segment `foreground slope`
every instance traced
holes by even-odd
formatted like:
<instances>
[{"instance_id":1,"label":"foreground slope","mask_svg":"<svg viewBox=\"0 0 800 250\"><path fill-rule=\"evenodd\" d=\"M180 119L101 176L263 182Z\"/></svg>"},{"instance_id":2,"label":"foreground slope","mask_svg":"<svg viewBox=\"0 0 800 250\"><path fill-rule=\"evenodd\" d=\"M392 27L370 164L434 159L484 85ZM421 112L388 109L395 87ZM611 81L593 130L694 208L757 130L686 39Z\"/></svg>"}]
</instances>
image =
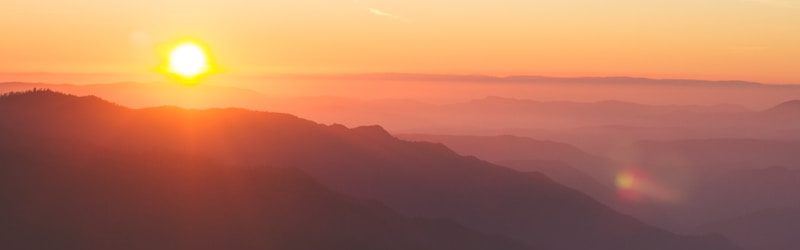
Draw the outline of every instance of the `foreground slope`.
<instances>
[{"instance_id":1,"label":"foreground slope","mask_svg":"<svg viewBox=\"0 0 800 250\"><path fill-rule=\"evenodd\" d=\"M783 208L779 209L767 209L703 225L696 229L701 232L718 232L728 237L738 244L746 249L759 250L759 249L782 250L792 250L797 249L800 244L800 238L797 237L797 232L800 232L800 208Z\"/></svg>"},{"instance_id":2,"label":"foreground slope","mask_svg":"<svg viewBox=\"0 0 800 250\"><path fill-rule=\"evenodd\" d=\"M9 135L21 136L19 140L26 141L28 137L67 143L78 142L104 148L114 148L134 152L156 152L175 151L188 154L205 156L228 164L263 165L274 167L298 167L309 173L323 184L350 195L380 200L390 207L410 215L452 219L469 227L488 233L496 233L515 238L540 249L734 249L719 238L678 236L641 223L629 217L619 214L579 193L554 183L542 175L530 175L501 167L473 158L460 156L438 144L407 142L394 138L379 127L346 128L342 126L325 126L288 115L232 109L204 110L188 110L169 108L133 110L115 106L92 97L81 98L49 92L10 95L0 100L0 129Z\"/></svg>"}]
</instances>

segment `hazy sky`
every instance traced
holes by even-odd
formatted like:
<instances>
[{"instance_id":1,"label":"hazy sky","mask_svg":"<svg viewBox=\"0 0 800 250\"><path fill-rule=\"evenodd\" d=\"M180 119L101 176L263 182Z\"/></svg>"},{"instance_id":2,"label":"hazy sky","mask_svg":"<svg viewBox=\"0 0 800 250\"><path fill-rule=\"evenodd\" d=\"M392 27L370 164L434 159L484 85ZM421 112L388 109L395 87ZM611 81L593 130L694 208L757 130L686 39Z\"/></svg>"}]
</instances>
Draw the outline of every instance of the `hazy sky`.
<instances>
[{"instance_id":1,"label":"hazy sky","mask_svg":"<svg viewBox=\"0 0 800 250\"><path fill-rule=\"evenodd\" d=\"M152 72L159 63L158 49L185 38L193 38L207 44L220 68L229 74L402 72L473 74L531 74L564 76L587 75L626 75L652 77L679 77L709 79L739 79L772 82L800 82L800 6L800 0L522 0L374 0L263 0L187 1L144 0L130 1L93 0L2 0L0 4L0 72L77 72L143 74Z\"/></svg>"}]
</instances>

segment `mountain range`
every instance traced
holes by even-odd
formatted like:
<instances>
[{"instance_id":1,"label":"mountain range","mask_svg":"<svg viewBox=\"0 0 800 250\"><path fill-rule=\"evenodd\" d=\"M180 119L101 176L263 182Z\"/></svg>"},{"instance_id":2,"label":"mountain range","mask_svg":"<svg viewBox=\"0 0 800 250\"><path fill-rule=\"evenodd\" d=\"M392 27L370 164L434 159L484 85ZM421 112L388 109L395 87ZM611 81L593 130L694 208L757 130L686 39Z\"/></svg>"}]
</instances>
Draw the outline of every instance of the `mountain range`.
<instances>
[{"instance_id":1,"label":"mountain range","mask_svg":"<svg viewBox=\"0 0 800 250\"><path fill-rule=\"evenodd\" d=\"M137 237L145 237L140 246L147 247L165 234L150 230L153 221L172 225L160 230L171 230L185 223L170 224L161 219L180 219L178 211L207 218L196 222L198 233L188 238L192 243L198 236L203 246L238 246L240 237L255 245L314 247L313 242L267 242L256 238L268 233L269 223L259 219L284 216L294 219L274 222L281 239L296 239L307 234L292 228L292 220L312 220L317 216L328 219L307 222L311 231L308 237L334 237L327 233L336 230L344 240L333 246L367 246L381 239L347 238L361 235L360 230L370 230L387 241L403 236L409 248L437 246L468 235L476 235L474 244L496 244L507 247L490 249L515 249L515 240L535 249L737 249L719 236L681 236L648 225L617 212L579 192L559 185L544 175L519 172L472 157L461 156L440 144L402 141L377 126L350 128L339 125L324 125L285 114L233 109L192 110L170 107L130 109L93 97L78 97L47 91L7 94L0 99L0 136L8 147L34 156L5 155L18 167L4 167L5 179L9 180L4 197L26 198L14 195L31 192L33 199L6 208L36 235L56 238L81 248L85 242L101 244L125 242L128 231ZM366 217L369 207L353 207L352 202L333 202L337 192L361 200L376 200L404 216L385 211ZM294 179L262 168L274 169L295 168L311 176L302 181L262 188L274 179ZM60 234L74 226L85 226L96 232L108 232L101 241L84 235ZM44 164L36 161L51 159L46 152L63 152L86 150L81 154L69 154L61 164ZM200 167L159 156L160 151L186 156ZM429 227L441 227L442 235L405 235L403 228L422 233ZM155 162L138 164L107 152L123 152ZM60 217L63 211L54 211L49 202L66 203L75 217ZM406 216L450 220L465 227L427 220L411 224ZM328 228L350 218L363 221L362 227ZM216 235L220 227L242 234L204 238L206 234ZM239 209L254 209L234 217L236 221L219 219ZM274 213L264 212L273 202L279 207L292 208ZM173 212L160 213L170 202L179 203ZM63 190L63 200L46 200ZM99 208L103 213L91 213L83 208ZM231 192L242 187L254 193ZM100 222L71 223L95 218ZM311 179L334 191L328 193ZM69 164L98 160L98 164ZM375 221L375 216L395 218ZM304 195L315 195L308 204ZM256 179L239 182L239 177ZM234 208L219 206L234 203ZM151 169L162 164L170 167ZM126 221L108 221L120 217ZM490 235L511 238L505 240Z\"/></svg>"}]
</instances>

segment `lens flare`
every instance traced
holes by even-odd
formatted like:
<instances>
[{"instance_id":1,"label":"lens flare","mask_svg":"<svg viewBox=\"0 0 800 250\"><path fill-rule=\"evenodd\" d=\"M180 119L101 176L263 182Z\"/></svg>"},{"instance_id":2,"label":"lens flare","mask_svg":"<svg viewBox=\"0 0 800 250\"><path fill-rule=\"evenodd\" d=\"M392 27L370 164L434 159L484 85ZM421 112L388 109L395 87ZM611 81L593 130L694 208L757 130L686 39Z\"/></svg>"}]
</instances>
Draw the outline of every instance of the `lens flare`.
<instances>
[{"instance_id":1,"label":"lens flare","mask_svg":"<svg viewBox=\"0 0 800 250\"><path fill-rule=\"evenodd\" d=\"M627 172L623 172L619 174L618 174L615 181L616 185L619 189L630 189L634 187L636 180L635 176L631 173Z\"/></svg>"},{"instance_id":2,"label":"lens flare","mask_svg":"<svg viewBox=\"0 0 800 250\"><path fill-rule=\"evenodd\" d=\"M678 193L664 185L657 180L652 178L639 168L628 168L617 173L614 180L615 185L617 189L617 193L620 199L634 202L646 200L664 203L670 203L679 201L680 197L679 193Z\"/></svg>"},{"instance_id":3,"label":"lens flare","mask_svg":"<svg viewBox=\"0 0 800 250\"><path fill-rule=\"evenodd\" d=\"M643 176L636 170L632 169L626 169L618 173L615 178L615 183L617 190L618 196L622 199L630 201L635 201L641 199L641 184L643 180Z\"/></svg>"}]
</instances>

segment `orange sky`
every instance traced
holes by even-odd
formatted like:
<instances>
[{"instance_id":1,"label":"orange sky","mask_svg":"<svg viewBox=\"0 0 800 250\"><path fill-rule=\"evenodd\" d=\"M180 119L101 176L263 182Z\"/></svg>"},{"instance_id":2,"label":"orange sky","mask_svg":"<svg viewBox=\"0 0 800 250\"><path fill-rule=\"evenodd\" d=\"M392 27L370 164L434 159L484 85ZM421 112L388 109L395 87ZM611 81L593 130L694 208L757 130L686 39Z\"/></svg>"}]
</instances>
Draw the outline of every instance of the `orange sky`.
<instances>
[{"instance_id":1,"label":"orange sky","mask_svg":"<svg viewBox=\"0 0 800 250\"><path fill-rule=\"evenodd\" d=\"M124 1L76 0L0 0L0 73L23 72L152 74L159 63L157 49L185 38L194 38L208 45L222 72L230 74L398 72L507 75L520 74L567 76L590 75L623 75L666 78L735 79L800 84L800 1L792 0L504 0L500 1L478 0L465 1L447 0L278 0L174 1L152 0Z\"/></svg>"}]
</instances>

